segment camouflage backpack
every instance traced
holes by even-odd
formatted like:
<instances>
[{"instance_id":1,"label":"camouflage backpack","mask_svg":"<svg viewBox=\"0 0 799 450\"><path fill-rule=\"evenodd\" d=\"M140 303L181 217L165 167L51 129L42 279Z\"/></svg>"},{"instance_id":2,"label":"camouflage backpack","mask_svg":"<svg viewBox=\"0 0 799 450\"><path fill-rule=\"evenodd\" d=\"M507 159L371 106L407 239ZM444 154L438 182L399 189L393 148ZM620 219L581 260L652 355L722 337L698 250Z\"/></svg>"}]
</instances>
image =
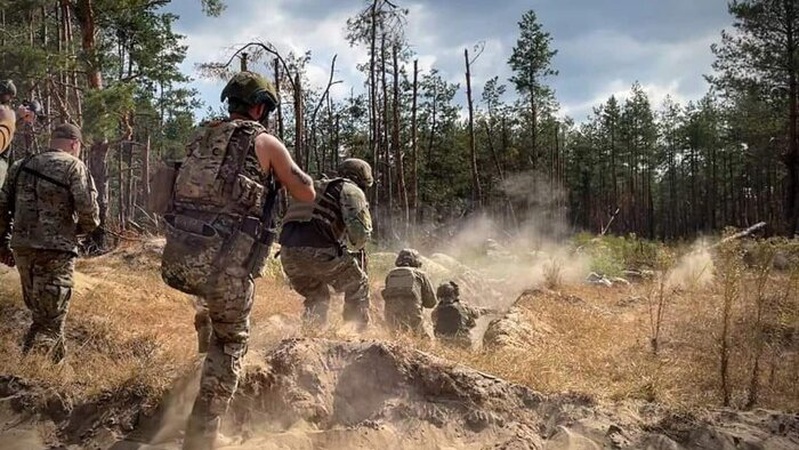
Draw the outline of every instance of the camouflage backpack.
<instances>
[{"instance_id":1,"label":"camouflage backpack","mask_svg":"<svg viewBox=\"0 0 799 450\"><path fill-rule=\"evenodd\" d=\"M383 299L389 302L395 299L402 299L410 297L421 301L421 292L419 284L416 280L413 269L409 267L396 267L389 272L385 281L385 287L382 292Z\"/></svg>"},{"instance_id":2,"label":"camouflage backpack","mask_svg":"<svg viewBox=\"0 0 799 450\"><path fill-rule=\"evenodd\" d=\"M166 241L161 263L161 277L169 286L192 295L202 295L212 279L222 271L237 277L254 276L261 270L272 240L266 238L267 230L261 224L267 202L274 202L276 188L269 183L249 177L245 167L256 137L265 130L260 124L250 121L233 120L213 123L201 128L189 144L187 157L176 171L174 182L164 217ZM189 211L193 211L212 216L220 214L230 216L238 225L224 233Z\"/></svg>"},{"instance_id":3,"label":"camouflage backpack","mask_svg":"<svg viewBox=\"0 0 799 450\"><path fill-rule=\"evenodd\" d=\"M193 210L256 216L260 214L260 209L265 191L264 186L257 180L252 179L243 173L246 159L256 137L267 130L257 122L245 120L214 121L203 128L188 145L188 153L180 168L175 179L173 200L174 206Z\"/></svg>"}]
</instances>

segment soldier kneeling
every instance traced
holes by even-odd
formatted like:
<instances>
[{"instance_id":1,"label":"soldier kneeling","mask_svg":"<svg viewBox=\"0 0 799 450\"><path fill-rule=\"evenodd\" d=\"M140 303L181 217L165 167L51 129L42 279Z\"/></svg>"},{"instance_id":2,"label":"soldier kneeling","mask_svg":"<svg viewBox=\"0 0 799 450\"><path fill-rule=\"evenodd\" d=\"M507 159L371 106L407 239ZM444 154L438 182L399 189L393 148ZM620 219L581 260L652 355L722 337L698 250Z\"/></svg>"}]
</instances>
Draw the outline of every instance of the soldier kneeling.
<instances>
[{"instance_id":1,"label":"soldier kneeling","mask_svg":"<svg viewBox=\"0 0 799 450\"><path fill-rule=\"evenodd\" d=\"M385 302L384 318L389 328L394 331L411 331L420 335L424 335L424 329L423 308L433 308L436 304L436 296L431 283L426 274L420 269L422 265L418 252L413 249L403 249L399 253L395 263L396 267L388 273L385 282L385 287L382 292L382 296Z\"/></svg>"},{"instance_id":2,"label":"soldier kneeling","mask_svg":"<svg viewBox=\"0 0 799 450\"><path fill-rule=\"evenodd\" d=\"M459 297L459 287L455 282L451 281L439 286L436 293L439 301L432 313L435 336L442 342L469 349L472 345L470 335L471 329L475 327L477 318L485 311L462 303Z\"/></svg>"}]
</instances>

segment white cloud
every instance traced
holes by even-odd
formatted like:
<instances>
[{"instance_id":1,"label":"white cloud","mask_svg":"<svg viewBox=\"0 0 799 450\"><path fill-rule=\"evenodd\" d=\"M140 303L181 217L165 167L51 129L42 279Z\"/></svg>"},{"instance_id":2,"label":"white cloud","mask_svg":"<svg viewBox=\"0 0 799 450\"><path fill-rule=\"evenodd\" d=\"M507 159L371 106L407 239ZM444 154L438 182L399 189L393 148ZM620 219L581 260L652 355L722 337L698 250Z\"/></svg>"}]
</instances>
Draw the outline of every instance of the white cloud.
<instances>
[{"instance_id":1,"label":"white cloud","mask_svg":"<svg viewBox=\"0 0 799 450\"><path fill-rule=\"evenodd\" d=\"M620 31L604 28L585 31L573 38L552 42L559 52L552 63L562 73L550 81L562 106L561 112L581 120L612 94L625 99L632 83L639 80L654 106L658 106L667 94L682 102L700 97L708 89L701 75L709 71L712 57L708 46L718 37L715 30L698 38L642 40ZM307 76L313 88L323 88L328 81L331 57L338 54L335 79L344 81L330 89L334 100L350 96L351 89L362 92L365 76L356 67L368 61L368 50L365 45L350 47L346 39L346 21L365 7L363 2L336 3L326 7L328 14L321 14L319 2L305 2L298 6L297 0L236 0L247 7L229 9L221 18L205 18L184 30L178 22L176 29L187 36L188 56L182 68L193 75L195 63L226 60L237 46L252 40L270 41L282 52L294 51L299 54L312 49L312 58L307 69ZM456 100L465 104L465 90L463 48L471 50L480 40L485 43L484 51L472 66L472 80L475 99L479 99L485 82L496 75L508 86L508 98L513 97L513 88L507 80L510 75L507 60L517 36L515 22L509 21L505 31L491 34L481 28L473 30L474 41L454 36L453 29L459 25L436 11L447 11L420 0L401 4L408 9L406 34L422 74L436 67L445 80L462 85ZM216 94L224 83L216 80L195 80L195 85L202 93L204 102L215 107L219 103ZM302 9L317 8L313 15L300 14ZM412 72L412 61L405 66L408 73ZM271 68L253 67L271 74Z\"/></svg>"}]
</instances>

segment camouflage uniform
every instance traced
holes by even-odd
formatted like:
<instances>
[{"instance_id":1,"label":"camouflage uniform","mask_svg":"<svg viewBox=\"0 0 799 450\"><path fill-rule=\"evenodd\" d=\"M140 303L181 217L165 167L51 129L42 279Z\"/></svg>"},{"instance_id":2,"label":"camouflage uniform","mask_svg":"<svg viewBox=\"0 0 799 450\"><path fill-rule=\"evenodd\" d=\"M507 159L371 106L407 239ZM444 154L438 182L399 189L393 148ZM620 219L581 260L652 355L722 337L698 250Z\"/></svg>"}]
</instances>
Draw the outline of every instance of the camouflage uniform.
<instances>
[{"instance_id":1,"label":"camouflage uniform","mask_svg":"<svg viewBox=\"0 0 799 450\"><path fill-rule=\"evenodd\" d=\"M397 331L402 330L409 330L419 334L424 334L423 319L423 308L433 308L436 304L436 297L432 284L426 274L420 269L421 265L417 251L410 249L403 249L399 254L395 263L396 267L387 274L385 282L385 287L381 293L385 303L384 317L389 328Z\"/></svg>"},{"instance_id":2,"label":"camouflage uniform","mask_svg":"<svg viewBox=\"0 0 799 450\"><path fill-rule=\"evenodd\" d=\"M372 184L371 169L366 162L349 158L339 166L339 174L343 178L323 179L315 182L316 198L312 203L303 203L291 200L285 215L280 240L281 248L280 257L283 269L294 290L304 297L304 318L311 323L323 326L327 321L330 299L329 287L344 293L345 301L343 315L344 321L356 323L362 331L369 324L369 283L367 275L356 259L348 251L344 241L345 237L353 249L362 250L371 235L372 225L368 204L363 190ZM355 164L364 169L363 173L348 172Z\"/></svg>"},{"instance_id":3,"label":"camouflage uniform","mask_svg":"<svg viewBox=\"0 0 799 450\"><path fill-rule=\"evenodd\" d=\"M476 325L476 320L480 315L480 310L461 303L458 297L459 293L457 285L453 281L440 285L437 291L439 302L432 313L435 336L443 342L464 348L471 348L470 330Z\"/></svg>"},{"instance_id":4,"label":"camouflage uniform","mask_svg":"<svg viewBox=\"0 0 799 450\"><path fill-rule=\"evenodd\" d=\"M14 253L21 279L25 304L32 312L32 323L23 343L23 350L26 354L34 345L38 335L42 334L52 351L52 359L58 363L65 355L63 330L72 290L74 261L77 256L77 236L91 232L99 225L99 210L93 180L81 160L63 151L50 150L25 160L15 162L10 169L8 181L0 194L0 233L13 230L10 245ZM78 127L61 125L53 133L53 138L80 139Z\"/></svg>"},{"instance_id":5,"label":"camouflage uniform","mask_svg":"<svg viewBox=\"0 0 799 450\"><path fill-rule=\"evenodd\" d=\"M169 213L164 215L167 241L162 257L162 278L170 286L197 297L195 320L200 350L207 350L201 376L200 389L188 421L183 449L213 449L222 418L237 387L243 359L247 352L250 329L250 314L253 302L254 280L271 242L261 240L265 235L263 208L276 191L271 174L264 173L255 151L255 139L266 131L262 124L253 120L229 119L205 123L197 129L188 145L187 157L177 171ZM222 92L222 99L227 98L230 112L241 106L245 111L254 105L265 104L263 121L277 105L277 95L270 83L260 76L251 72L241 72L233 77Z\"/></svg>"}]
</instances>

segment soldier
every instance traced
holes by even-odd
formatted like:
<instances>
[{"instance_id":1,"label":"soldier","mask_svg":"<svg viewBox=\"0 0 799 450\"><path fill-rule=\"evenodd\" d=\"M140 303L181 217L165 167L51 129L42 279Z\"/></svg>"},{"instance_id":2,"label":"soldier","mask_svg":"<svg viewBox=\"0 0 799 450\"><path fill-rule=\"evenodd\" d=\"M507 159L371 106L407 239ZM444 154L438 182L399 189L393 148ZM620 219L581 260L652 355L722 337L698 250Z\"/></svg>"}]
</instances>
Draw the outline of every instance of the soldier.
<instances>
[{"instance_id":1,"label":"soldier","mask_svg":"<svg viewBox=\"0 0 799 450\"><path fill-rule=\"evenodd\" d=\"M470 330L476 325L476 319L483 313L488 311L479 308L475 308L460 302L459 295L459 287L454 281L439 285L436 293L439 301L432 313L435 335L443 342L455 345L464 348L471 348Z\"/></svg>"},{"instance_id":2,"label":"soldier","mask_svg":"<svg viewBox=\"0 0 799 450\"><path fill-rule=\"evenodd\" d=\"M423 308L433 308L436 304L436 296L432 284L427 275L421 270L422 264L418 251L412 249L403 249L399 253L395 262L396 267L387 274L382 295L385 302L384 318L390 329L397 331L402 330L409 330L420 335L424 335L423 316Z\"/></svg>"},{"instance_id":3,"label":"soldier","mask_svg":"<svg viewBox=\"0 0 799 450\"><path fill-rule=\"evenodd\" d=\"M304 297L304 319L314 325L326 325L330 300L329 286L346 295L343 315L344 321L355 324L359 331L365 331L369 322L369 283L364 268L348 250L345 238L353 250L363 252L372 231L371 217L364 191L373 184L371 167L362 159L348 158L339 165L337 178L324 178L315 183L316 197L312 203L290 202L284 218L282 232L280 236L281 251L280 256L284 271L294 289Z\"/></svg>"},{"instance_id":4,"label":"soldier","mask_svg":"<svg viewBox=\"0 0 799 450\"><path fill-rule=\"evenodd\" d=\"M73 272L77 251L78 236L93 231L99 224L99 211L94 183L86 167L79 158L83 138L79 128L70 124L61 124L54 129L48 151L16 162L10 167L8 179L0 194L0 235L12 237L0 246L0 257L3 263L10 266L17 264L21 279L24 302L32 314L32 323L23 341L23 354L27 354L36 344L37 337L41 335L53 362L58 363L65 358L64 326L73 287ZM13 247L13 255L8 251Z\"/></svg>"},{"instance_id":5,"label":"soldier","mask_svg":"<svg viewBox=\"0 0 799 450\"><path fill-rule=\"evenodd\" d=\"M176 171L170 204L164 218L167 238L161 265L162 277L167 284L184 292L201 298L211 326L210 342L204 343L201 335L200 346L207 345L199 392L189 416L183 449L210 449L214 447L222 418L237 387L243 359L247 351L250 328L250 313L253 302L254 278L259 276L274 237L272 211L277 191L276 178L297 200L310 201L314 198L313 180L296 165L282 142L265 131L269 115L278 105L277 93L269 81L254 72L244 71L233 76L222 91L221 100L227 99L229 118L203 123L195 132L187 147L187 156ZM197 321L205 321L198 309Z\"/></svg>"}]
</instances>

